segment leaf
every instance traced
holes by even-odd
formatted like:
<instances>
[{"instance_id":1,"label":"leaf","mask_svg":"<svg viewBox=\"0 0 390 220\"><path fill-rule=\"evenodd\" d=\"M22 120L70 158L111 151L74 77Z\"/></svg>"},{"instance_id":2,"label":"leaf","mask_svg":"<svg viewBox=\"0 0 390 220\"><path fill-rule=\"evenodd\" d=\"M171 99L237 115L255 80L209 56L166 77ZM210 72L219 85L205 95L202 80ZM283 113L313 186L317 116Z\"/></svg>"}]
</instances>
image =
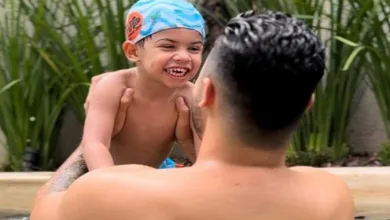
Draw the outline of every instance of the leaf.
<instances>
[{"instance_id":1,"label":"leaf","mask_svg":"<svg viewBox=\"0 0 390 220\"><path fill-rule=\"evenodd\" d=\"M21 81L21 79L17 79L15 80L14 80L9 83L0 90L0 96L3 95L1 94L5 92Z\"/></svg>"},{"instance_id":2,"label":"leaf","mask_svg":"<svg viewBox=\"0 0 390 220\"><path fill-rule=\"evenodd\" d=\"M343 68L342 67L342 71L347 71L354 60L359 53L361 51L366 48L364 46L360 46L360 47L355 48L350 55L346 61Z\"/></svg>"},{"instance_id":3,"label":"leaf","mask_svg":"<svg viewBox=\"0 0 390 220\"><path fill-rule=\"evenodd\" d=\"M344 43L345 44L346 44L352 47L356 47L360 45L349 40L339 36L336 36L335 39Z\"/></svg>"}]
</instances>

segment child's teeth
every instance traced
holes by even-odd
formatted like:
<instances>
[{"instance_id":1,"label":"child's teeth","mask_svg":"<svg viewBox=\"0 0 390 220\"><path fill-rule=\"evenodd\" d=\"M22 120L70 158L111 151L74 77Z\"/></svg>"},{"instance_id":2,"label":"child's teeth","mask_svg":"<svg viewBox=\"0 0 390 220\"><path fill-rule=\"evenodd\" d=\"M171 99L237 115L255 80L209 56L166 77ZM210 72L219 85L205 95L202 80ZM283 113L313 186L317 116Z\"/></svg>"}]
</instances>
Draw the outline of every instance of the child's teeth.
<instances>
[{"instance_id":1,"label":"child's teeth","mask_svg":"<svg viewBox=\"0 0 390 220\"><path fill-rule=\"evenodd\" d=\"M186 69L182 68L170 68L169 70L168 68L168 72L171 76L172 75L176 77L181 77L185 75L187 71Z\"/></svg>"}]
</instances>

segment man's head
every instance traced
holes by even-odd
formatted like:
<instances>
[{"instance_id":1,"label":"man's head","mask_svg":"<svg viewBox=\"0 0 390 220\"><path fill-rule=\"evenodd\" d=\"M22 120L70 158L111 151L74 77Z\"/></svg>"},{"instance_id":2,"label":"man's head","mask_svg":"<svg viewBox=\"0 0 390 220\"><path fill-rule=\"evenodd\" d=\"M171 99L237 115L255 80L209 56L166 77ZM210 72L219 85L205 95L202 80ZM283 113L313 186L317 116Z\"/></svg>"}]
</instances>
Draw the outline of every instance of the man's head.
<instances>
[{"instance_id":1,"label":"man's head","mask_svg":"<svg viewBox=\"0 0 390 220\"><path fill-rule=\"evenodd\" d=\"M123 49L128 59L136 64L141 72L151 78L164 83L168 87L172 88L181 86L194 77L199 69L201 62L203 49L203 45L205 37L204 20L198 10L190 3L185 0L139 0L130 8L126 21L126 40L123 44Z\"/></svg>"},{"instance_id":2,"label":"man's head","mask_svg":"<svg viewBox=\"0 0 390 220\"><path fill-rule=\"evenodd\" d=\"M324 47L320 39L301 21L280 12L267 11L259 14L250 11L241 14L229 21L223 34L219 37L204 66L196 83L194 91L193 116L193 124L200 137L211 121L223 122L221 129L228 133L226 137L232 137L249 146L256 147L260 146L265 149L278 149L287 145L302 115L311 106L313 99L313 93L324 73L325 65L325 56Z\"/></svg>"}]
</instances>

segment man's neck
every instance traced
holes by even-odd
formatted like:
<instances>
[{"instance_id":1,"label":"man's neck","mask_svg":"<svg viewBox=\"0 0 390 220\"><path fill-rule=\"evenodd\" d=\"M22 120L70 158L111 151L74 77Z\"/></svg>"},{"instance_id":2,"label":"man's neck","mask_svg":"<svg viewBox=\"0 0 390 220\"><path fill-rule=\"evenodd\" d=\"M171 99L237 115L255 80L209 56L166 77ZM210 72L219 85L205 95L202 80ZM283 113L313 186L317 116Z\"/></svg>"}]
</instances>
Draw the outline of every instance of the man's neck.
<instances>
[{"instance_id":1,"label":"man's neck","mask_svg":"<svg viewBox=\"0 0 390 220\"><path fill-rule=\"evenodd\" d=\"M201 163L215 162L234 166L266 168L276 169L279 168L286 168L285 162L286 152L287 151L286 147L282 148L279 150L263 150L260 145L258 148L251 146L247 146L238 140L234 140L231 136L226 134L222 128L212 128L208 125L209 130L205 131L200 148L196 164L200 165Z\"/></svg>"},{"instance_id":2,"label":"man's neck","mask_svg":"<svg viewBox=\"0 0 390 220\"><path fill-rule=\"evenodd\" d=\"M169 88L163 84L164 83L158 81L147 76L147 73L142 72L139 68L136 75L135 90L143 97L147 99L152 99L161 98L163 99L171 97L174 93L176 89L174 88Z\"/></svg>"}]
</instances>

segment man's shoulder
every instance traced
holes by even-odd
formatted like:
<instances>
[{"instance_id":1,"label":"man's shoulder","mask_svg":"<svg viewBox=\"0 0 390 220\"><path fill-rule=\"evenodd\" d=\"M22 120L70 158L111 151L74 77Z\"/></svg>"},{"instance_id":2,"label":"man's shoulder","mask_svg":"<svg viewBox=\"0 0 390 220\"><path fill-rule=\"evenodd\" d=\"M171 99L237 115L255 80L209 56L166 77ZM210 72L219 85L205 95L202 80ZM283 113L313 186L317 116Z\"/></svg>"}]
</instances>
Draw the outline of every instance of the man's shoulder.
<instances>
[{"instance_id":1,"label":"man's shoulder","mask_svg":"<svg viewBox=\"0 0 390 220\"><path fill-rule=\"evenodd\" d=\"M305 177L310 177L307 179L310 179L321 182L330 187L334 189L337 187L337 189L344 190L348 189L348 188L345 181L340 177L325 170L320 168L309 167L305 166L296 166L294 167L290 167L290 170L300 173L301 175Z\"/></svg>"},{"instance_id":2,"label":"man's shoulder","mask_svg":"<svg viewBox=\"0 0 390 220\"><path fill-rule=\"evenodd\" d=\"M115 175L117 174L128 173L128 174L140 172L152 171L156 171L156 169L152 167L144 165L136 164L131 164L127 165L119 165L108 167L103 168L90 172L91 177L90 178L98 177L102 175L100 174L110 174Z\"/></svg>"},{"instance_id":3,"label":"man's shoulder","mask_svg":"<svg viewBox=\"0 0 390 220\"><path fill-rule=\"evenodd\" d=\"M91 219L130 219L142 216L140 212L145 210L155 202L159 197L158 193L151 193L156 191L155 183L148 178L144 178L142 173L156 172L154 168L140 165L124 165L98 169L87 173L78 179L72 184L67 192L63 203L62 210L68 210L62 214L70 216L69 219L83 219L87 217ZM122 213L117 217L108 215L111 213ZM69 210L73 210L73 214L69 214Z\"/></svg>"},{"instance_id":4,"label":"man's shoulder","mask_svg":"<svg viewBox=\"0 0 390 220\"><path fill-rule=\"evenodd\" d=\"M303 182L308 186L305 188L311 188L313 192L317 192L317 196L322 198L321 203L323 203L322 208L327 209L323 211L333 219L338 219L342 220L347 219L353 219L355 210L353 197L351 192L346 182L340 177L327 171L327 170L319 168L308 167L302 166L298 166L292 167L290 169L299 173L305 181Z\"/></svg>"},{"instance_id":5,"label":"man's shoulder","mask_svg":"<svg viewBox=\"0 0 390 220\"><path fill-rule=\"evenodd\" d=\"M135 180L137 178L137 173L148 172L155 171L155 168L147 166L135 164L129 165L120 165L102 168L91 171L82 176L78 181L83 181L79 184L87 185L96 183L103 184L118 184L109 180L114 179L122 180L131 179ZM131 183L136 183L136 181L118 181L126 184Z\"/></svg>"},{"instance_id":6,"label":"man's shoulder","mask_svg":"<svg viewBox=\"0 0 390 220\"><path fill-rule=\"evenodd\" d=\"M322 176L322 177L335 181L341 181L341 178L321 168L312 167L308 166L294 166L289 168L290 170L298 172L303 174L310 175Z\"/></svg>"}]
</instances>

